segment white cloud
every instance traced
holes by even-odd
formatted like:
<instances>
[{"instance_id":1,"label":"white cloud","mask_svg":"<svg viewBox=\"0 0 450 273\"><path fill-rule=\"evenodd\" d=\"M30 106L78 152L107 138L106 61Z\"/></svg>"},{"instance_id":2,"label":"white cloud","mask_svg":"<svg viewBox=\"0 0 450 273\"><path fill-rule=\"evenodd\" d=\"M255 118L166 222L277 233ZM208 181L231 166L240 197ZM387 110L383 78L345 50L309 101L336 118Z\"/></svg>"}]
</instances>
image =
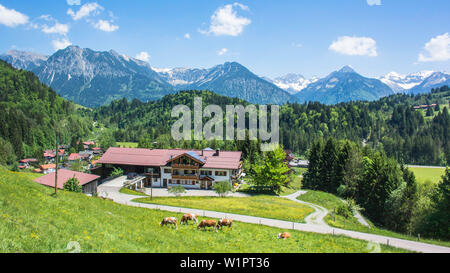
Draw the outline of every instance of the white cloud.
<instances>
[{"instance_id":1,"label":"white cloud","mask_svg":"<svg viewBox=\"0 0 450 273\"><path fill-rule=\"evenodd\" d=\"M219 55L217 56L221 56L227 53L228 51L228 49L226 48L221 48L223 49L219 50L217 54Z\"/></svg>"},{"instance_id":2,"label":"white cloud","mask_svg":"<svg viewBox=\"0 0 450 273\"><path fill-rule=\"evenodd\" d=\"M98 13L99 10L104 10L104 8L97 3L95 2L91 3L89 3L82 5L80 9L76 12L75 12L70 8L68 9L67 14L71 16L73 20L78 20L91 15L91 14L95 14Z\"/></svg>"},{"instance_id":3,"label":"white cloud","mask_svg":"<svg viewBox=\"0 0 450 273\"><path fill-rule=\"evenodd\" d=\"M381 5L381 0L367 0L367 4L371 6L377 5L377 6Z\"/></svg>"},{"instance_id":4,"label":"white cloud","mask_svg":"<svg viewBox=\"0 0 450 273\"><path fill-rule=\"evenodd\" d=\"M51 27L44 25L42 26L42 30L44 33L51 34L57 34L66 35L69 31L69 26L66 24L54 23L56 24Z\"/></svg>"},{"instance_id":5,"label":"white cloud","mask_svg":"<svg viewBox=\"0 0 450 273\"><path fill-rule=\"evenodd\" d=\"M26 24L28 21L28 16L25 15L13 9L8 9L3 6L0 3L0 23L9 27L15 27L19 25Z\"/></svg>"},{"instance_id":6,"label":"white cloud","mask_svg":"<svg viewBox=\"0 0 450 273\"><path fill-rule=\"evenodd\" d=\"M251 23L250 19L243 17L239 17L236 12L235 7L239 7L240 9L246 11L250 9L246 6L239 3L235 3L226 5L217 9L211 17L211 24L208 31L202 30L198 30L203 34L213 34L217 36L226 35L233 36L237 36L243 32L244 28Z\"/></svg>"},{"instance_id":7,"label":"white cloud","mask_svg":"<svg viewBox=\"0 0 450 273\"><path fill-rule=\"evenodd\" d=\"M143 51L141 52L135 56L135 58L142 61L149 62L151 56L150 56L148 52Z\"/></svg>"},{"instance_id":8,"label":"white cloud","mask_svg":"<svg viewBox=\"0 0 450 273\"><path fill-rule=\"evenodd\" d=\"M427 53L420 53L418 58L419 62L445 61L450 60L450 38L449 33L445 33L445 34L437 36L433 38L425 45L424 49Z\"/></svg>"},{"instance_id":9,"label":"white cloud","mask_svg":"<svg viewBox=\"0 0 450 273\"><path fill-rule=\"evenodd\" d=\"M108 32L113 32L120 28L118 27L120 26L112 24L108 21L104 20L100 20L93 26L96 28L103 31Z\"/></svg>"},{"instance_id":10,"label":"white cloud","mask_svg":"<svg viewBox=\"0 0 450 273\"><path fill-rule=\"evenodd\" d=\"M71 6L74 5L81 5L81 0L67 0L67 4Z\"/></svg>"},{"instance_id":11,"label":"white cloud","mask_svg":"<svg viewBox=\"0 0 450 273\"><path fill-rule=\"evenodd\" d=\"M367 37L357 37L341 36L335 41L330 45L329 50L337 52L344 55L357 56L368 56L373 57L377 56L376 41L371 38Z\"/></svg>"},{"instance_id":12,"label":"white cloud","mask_svg":"<svg viewBox=\"0 0 450 273\"><path fill-rule=\"evenodd\" d=\"M72 44L67 38L65 38L61 39L53 40L52 43L53 46L55 51L62 49L64 49Z\"/></svg>"},{"instance_id":13,"label":"white cloud","mask_svg":"<svg viewBox=\"0 0 450 273\"><path fill-rule=\"evenodd\" d=\"M191 37L189 33L186 33L184 36L184 38L189 39L191 39Z\"/></svg>"}]
</instances>

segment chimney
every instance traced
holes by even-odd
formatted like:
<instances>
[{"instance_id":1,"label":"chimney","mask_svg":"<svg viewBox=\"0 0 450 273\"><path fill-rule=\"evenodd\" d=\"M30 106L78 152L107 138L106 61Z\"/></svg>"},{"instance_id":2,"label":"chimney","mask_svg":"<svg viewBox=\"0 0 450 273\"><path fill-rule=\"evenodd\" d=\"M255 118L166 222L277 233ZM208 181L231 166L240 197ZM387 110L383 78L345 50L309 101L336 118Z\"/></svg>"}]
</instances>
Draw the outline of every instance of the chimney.
<instances>
[{"instance_id":1,"label":"chimney","mask_svg":"<svg viewBox=\"0 0 450 273\"><path fill-rule=\"evenodd\" d=\"M215 156L219 156L220 154L220 149L216 149L216 153Z\"/></svg>"},{"instance_id":2,"label":"chimney","mask_svg":"<svg viewBox=\"0 0 450 273\"><path fill-rule=\"evenodd\" d=\"M201 150L201 156L204 156L204 150Z\"/></svg>"}]
</instances>

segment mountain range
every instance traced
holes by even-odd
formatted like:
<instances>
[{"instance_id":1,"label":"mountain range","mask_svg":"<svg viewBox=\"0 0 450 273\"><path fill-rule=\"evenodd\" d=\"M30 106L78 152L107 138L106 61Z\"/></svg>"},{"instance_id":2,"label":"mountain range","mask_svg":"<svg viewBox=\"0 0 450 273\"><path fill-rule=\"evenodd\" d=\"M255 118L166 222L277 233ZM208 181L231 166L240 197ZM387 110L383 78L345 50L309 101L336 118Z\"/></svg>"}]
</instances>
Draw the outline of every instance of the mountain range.
<instances>
[{"instance_id":1,"label":"mountain range","mask_svg":"<svg viewBox=\"0 0 450 273\"><path fill-rule=\"evenodd\" d=\"M181 90L209 90L224 96L235 97L257 104L282 104L288 102L299 102L318 101L322 103L329 104L358 100L374 100L396 93L406 93L415 94L428 92L432 89L444 85L450 85L450 74L441 72L427 71L406 75L392 72L377 79L364 77L348 66L336 71L321 79L317 78L307 79L301 75L292 73L273 79L258 76L242 65L236 62L227 62L208 69L188 68L165 69L153 67L148 63L118 53L113 50L102 52L70 46L49 56L35 53L12 50L0 55L0 59L7 61L17 68L34 72L42 82L50 86L63 97L85 106L92 107L109 104L113 100L124 98L131 100L136 98L142 101L152 101Z\"/></svg>"}]
</instances>

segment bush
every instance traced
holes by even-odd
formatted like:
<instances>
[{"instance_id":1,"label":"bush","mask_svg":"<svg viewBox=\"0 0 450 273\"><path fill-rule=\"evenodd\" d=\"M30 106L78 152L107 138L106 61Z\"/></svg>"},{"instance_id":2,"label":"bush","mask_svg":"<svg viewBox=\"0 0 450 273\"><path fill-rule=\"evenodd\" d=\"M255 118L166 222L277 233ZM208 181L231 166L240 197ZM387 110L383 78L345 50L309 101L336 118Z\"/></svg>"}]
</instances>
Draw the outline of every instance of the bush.
<instances>
[{"instance_id":1,"label":"bush","mask_svg":"<svg viewBox=\"0 0 450 273\"><path fill-rule=\"evenodd\" d=\"M72 192L76 192L81 193L82 191L82 186L79 185L79 181L74 175L74 177L70 179L67 181L66 182L63 187L65 191L66 190Z\"/></svg>"},{"instance_id":2,"label":"bush","mask_svg":"<svg viewBox=\"0 0 450 273\"><path fill-rule=\"evenodd\" d=\"M21 170L17 167L19 166L17 162L15 162L11 168L11 171L14 172L18 172Z\"/></svg>"},{"instance_id":3,"label":"bush","mask_svg":"<svg viewBox=\"0 0 450 273\"><path fill-rule=\"evenodd\" d=\"M337 207L336 210L336 214L344 217L348 219L349 218L353 216L353 215L349 209L347 204L343 203Z\"/></svg>"},{"instance_id":4,"label":"bush","mask_svg":"<svg viewBox=\"0 0 450 273\"><path fill-rule=\"evenodd\" d=\"M221 181L223 182L218 182L214 183L213 189L220 197L224 197L232 191L232 187L230 182L228 181Z\"/></svg>"},{"instance_id":5,"label":"bush","mask_svg":"<svg viewBox=\"0 0 450 273\"><path fill-rule=\"evenodd\" d=\"M178 186L170 187L172 188L168 189L168 192L173 194L177 197L182 196L180 195L186 193L186 191L184 187L179 185Z\"/></svg>"},{"instance_id":6,"label":"bush","mask_svg":"<svg viewBox=\"0 0 450 273\"><path fill-rule=\"evenodd\" d=\"M110 176L114 177L115 176L121 176L125 173L124 172L121 168L114 168Z\"/></svg>"}]
</instances>

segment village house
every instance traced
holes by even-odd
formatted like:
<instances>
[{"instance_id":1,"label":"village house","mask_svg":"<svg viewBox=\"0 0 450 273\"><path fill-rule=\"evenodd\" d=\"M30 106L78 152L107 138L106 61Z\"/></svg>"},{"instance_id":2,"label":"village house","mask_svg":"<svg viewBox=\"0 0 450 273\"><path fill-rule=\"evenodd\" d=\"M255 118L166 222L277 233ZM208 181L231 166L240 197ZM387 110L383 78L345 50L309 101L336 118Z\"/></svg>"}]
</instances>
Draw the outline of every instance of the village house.
<instances>
[{"instance_id":1,"label":"village house","mask_svg":"<svg viewBox=\"0 0 450 273\"><path fill-rule=\"evenodd\" d=\"M98 162L98 164L102 164L103 173L111 173L114 167L123 169L125 173L136 173L144 177L142 182L145 187L151 186L165 188L180 185L186 188L195 189L212 189L215 182L224 181L232 183L237 182L242 173L242 162L241 160L242 152L236 151L204 150L199 151L175 149L170 150L160 149L116 148L112 147L104 154Z\"/></svg>"},{"instance_id":2,"label":"village house","mask_svg":"<svg viewBox=\"0 0 450 273\"><path fill-rule=\"evenodd\" d=\"M56 164L47 164L45 165L41 165L40 168L41 172L45 174L49 174L55 172L56 170Z\"/></svg>"},{"instance_id":3,"label":"village house","mask_svg":"<svg viewBox=\"0 0 450 273\"><path fill-rule=\"evenodd\" d=\"M90 147L95 146L95 142L91 141L86 141L88 142L83 142L83 146L85 150L90 150Z\"/></svg>"},{"instance_id":4,"label":"village house","mask_svg":"<svg viewBox=\"0 0 450 273\"><path fill-rule=\"evenodd\" d=\"M94 194L97 192L97 188L100 176L78 172L63 169L59 169L57 177L57 189L63 189L66 182L70 179L74 177L79 181L79 185L82 186L82 192L86 194ZM54 172L38 178L33 181L43 185L50 187L55 187L55 177L56 173Z\"/></svg>"},{"instance_id":5,"label":"village house","mask_svg":"<svg viewBox=\"0 0 450 273\"><path fill-rule=\"evenodd\" d=\"M53 162L55 159L56 155L56 151L54 150L45 150L43 154L44 159L48 162ZM59 149L58 154L60 162L63 158L65 154L65 150L63 149Z\"/></svg>"},{"instance_id":6,"label":"village house","mask_svg":"<svg viewBox=\"0 0 450 273\"><path fill-rule=\"evenodd\" d=\"M39 161L36 159L31 158L29 159L23 159L19 161L19 169L25 169L30 167L32 163L36 163Z\"/></svg>"}]
</instances>

